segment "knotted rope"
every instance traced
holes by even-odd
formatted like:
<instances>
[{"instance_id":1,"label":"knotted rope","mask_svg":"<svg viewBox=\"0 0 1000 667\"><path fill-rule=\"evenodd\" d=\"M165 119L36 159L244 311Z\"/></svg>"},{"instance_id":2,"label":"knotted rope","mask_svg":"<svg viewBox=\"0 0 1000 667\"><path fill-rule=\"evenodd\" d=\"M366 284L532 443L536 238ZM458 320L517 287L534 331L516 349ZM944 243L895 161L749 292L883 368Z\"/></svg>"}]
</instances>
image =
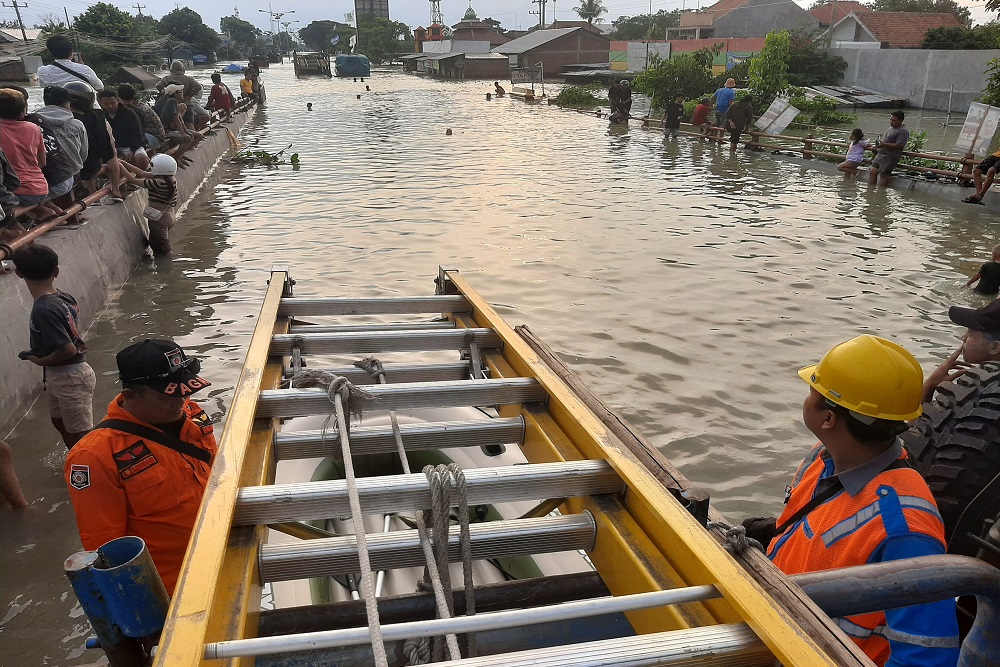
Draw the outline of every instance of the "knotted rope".
<instances>
[{"instance_id":1,"label":"knotted rope","mask_svg":"<svg viewBox=\"0 0 1000 667\"><path fill-rule=\"evenodd\" d=\"M750 548L755 548L761 551L765 550L763 545L757 540L746 535L746 529L743 525L732 526L725 522L719 521L715 522L709 522L707 527L710 529L719 529L725 532L723 546L729 553L738 554L743 552Z\"/></svg>"},{"instance_id":2,"label":"knotted rope","mask_svg":"<svg viewBox=\"0 0 1000 667\"><path fill-rule=\"evenodd\" d=\"M452 618L450 582L447 597L439 573L438 560L435 555L423 512L418 512L416 516L418 535L427 565L425 575L433 592L439 618ZM431 638L408 638L402 646L409 665L426 664L432 660ZM390 410L390 419L401 465L405 474L412 474L406 454L395 411ZM382 384L387 382L382 364L376 357L369 357L354 363L355 366L370 373L374 380ZM450 660L462 659L455 634L446 634L445 640ZM447 573L447 535L444 542L445 547L444 566ZM440 641L437 645L440 651Z\"/></svg>"},{"instance_id":3,"label":"knotted rope","mask_svg":"<svg viewBox=\"0 0 1000 667\"><path fill-rule=\"evenodd\" d=\"M368 548L349 441L349 422L344 411L360 419L362 412L362 400L375 400L371 394L354 386L344 378L322 370L303 370L293 376L290 385L294 388L318 387L325 389L335 408L335 415L339 432L353 525L357 541L362 583L362 593L365 603L372 648L377 667L389 667L378 614Z\"/></svg>"}]
</instances>

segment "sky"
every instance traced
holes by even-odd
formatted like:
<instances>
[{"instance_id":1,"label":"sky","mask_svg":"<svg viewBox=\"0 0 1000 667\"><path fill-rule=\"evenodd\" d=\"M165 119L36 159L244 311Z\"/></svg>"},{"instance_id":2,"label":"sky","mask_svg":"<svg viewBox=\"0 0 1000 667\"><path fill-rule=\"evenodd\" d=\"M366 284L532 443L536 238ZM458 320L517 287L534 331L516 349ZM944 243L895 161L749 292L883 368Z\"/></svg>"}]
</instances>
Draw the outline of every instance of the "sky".
<instances>
[{"instance_id":1,"label":"sky","mask_svg":"<svg viewBox=\"0 0 1000 667\"><path fill-rule=\"evenodd\" d=\"M354 9L354 0L276 0L241 3L236 0L209 2L205 0L177 3L166 0L126 0L109 2L134 15L137 11L134 5L145 5L141 12L158 18L177 7L187 6L201 14L206 24L218 30L220 18L233 14L238 6L239 16L264 30L269 30L269 12L286 12L281 21L298 21L289 27L294 30L304 27L313 20L344 20L344 15ZM473 0L472 5L480 18L490 17L500 21L507 29L525 29L538 22L538 17L528 12L537 11L537 4L528 0ZM617 17L645 14L651 11L698 8L700 0L602 0L608 11L607 20L612 21ZM86 0L31 0L21 14L27 27L42 22L49 14L63 20L64 7L72 17L85 11L93 2ZM429 24L430 4L428 0L389 0L390 18L413 27ZM546 11L546 20L552 20L554 8L556 18L564 20L578 20L573 8L578 5L577 0L549 0ZM446 24L452 25L460 20L469 6L469 0L440 0ZM961 4L971 8L974 22L987 22L996 16L984 11L984 0L956 0ZM0 7L0 16L4 20L15 20L13 7ZM811 4L811 0L796 0L802 7ZM715 0L703 0L706 7Z\"/></svg>"}]
</instances>

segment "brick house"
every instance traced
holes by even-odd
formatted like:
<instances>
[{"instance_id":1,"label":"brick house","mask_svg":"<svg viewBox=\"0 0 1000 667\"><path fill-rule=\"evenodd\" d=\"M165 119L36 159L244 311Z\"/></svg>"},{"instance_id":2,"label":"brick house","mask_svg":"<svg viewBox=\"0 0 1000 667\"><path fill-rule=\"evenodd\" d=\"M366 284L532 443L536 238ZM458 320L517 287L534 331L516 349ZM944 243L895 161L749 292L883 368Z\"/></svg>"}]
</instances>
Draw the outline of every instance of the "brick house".
<instances>
[{"instance_id":1,"label":"brick house","mask_svg":"<svg viewBox=\"0 0 1000 667\"><path fill-rule=\"evenodd\" d=\"M531 67L541 62L546 73L556 77L566 65L582 63L608 63L610 55L610 39L602 34L579 27L538 30L494 48L492 52L508 56L511 67Z\"/></svg>"},{"instance_id":2,"label":"brick house","mask_svg":"<svg viewBox=\"0 0 1000 667\"><path fill-rule=\"evenodd\" d=\"M831 30L833 45L854 44L869 44L876 48L888 48L897 49L922 47L924 36L929 29L943 27L965 27L952 13L892 12L854 11L835 23Z\"/></svg>"}]
</instances>

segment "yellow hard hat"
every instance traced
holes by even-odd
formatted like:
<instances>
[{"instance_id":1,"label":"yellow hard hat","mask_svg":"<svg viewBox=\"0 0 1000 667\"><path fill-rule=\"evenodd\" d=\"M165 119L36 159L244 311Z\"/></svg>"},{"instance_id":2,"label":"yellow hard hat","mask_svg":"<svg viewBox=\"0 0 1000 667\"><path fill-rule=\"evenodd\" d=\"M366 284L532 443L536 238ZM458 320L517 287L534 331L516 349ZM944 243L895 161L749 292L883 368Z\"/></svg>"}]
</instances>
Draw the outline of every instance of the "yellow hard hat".
<instances>
[{"instance_id":1,"label":"yellow hard hat","mask_svg":"<svg viewBox=\"0 0 1000 667\"><path fill-rule=\"evenodd\" d=\"M817 365L804 368L799 371L799 376L829 400L853 412L873 418L897 421L911 420L922 414L923 374L918 362L907 350L892 341L866 334L837 345L827 352Z\"/></svg>"}]
</instances>

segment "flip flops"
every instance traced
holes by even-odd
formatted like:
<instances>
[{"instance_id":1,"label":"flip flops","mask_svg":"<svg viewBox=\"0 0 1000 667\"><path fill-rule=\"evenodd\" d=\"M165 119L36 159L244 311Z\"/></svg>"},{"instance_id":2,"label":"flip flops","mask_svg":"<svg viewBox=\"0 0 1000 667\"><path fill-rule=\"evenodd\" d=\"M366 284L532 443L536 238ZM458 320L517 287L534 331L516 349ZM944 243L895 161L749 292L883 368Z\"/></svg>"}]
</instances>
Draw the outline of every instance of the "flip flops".
<instances>
[{"instance_id":1,"label":"flip flops","mask_svg":"<svg viewBox=\"0 0 1000 667\"><path fill-rule=\"evenodd\" d=\"M963 203L978 204L982 204L981 200L974 195L972 195L962 200Z\"/></svg>"}]
</instances>

